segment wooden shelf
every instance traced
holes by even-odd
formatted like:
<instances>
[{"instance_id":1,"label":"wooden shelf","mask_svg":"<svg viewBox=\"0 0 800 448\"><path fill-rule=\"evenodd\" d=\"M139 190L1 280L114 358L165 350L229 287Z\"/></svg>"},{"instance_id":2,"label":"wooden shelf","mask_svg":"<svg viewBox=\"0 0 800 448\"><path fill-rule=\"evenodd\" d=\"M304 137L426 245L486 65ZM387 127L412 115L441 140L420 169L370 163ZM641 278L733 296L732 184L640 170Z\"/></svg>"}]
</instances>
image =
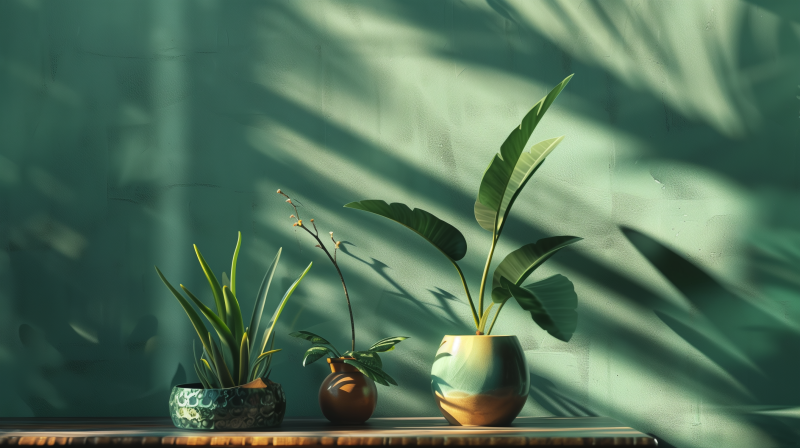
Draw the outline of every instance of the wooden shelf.
<instances>
[{"instance_id":1,"label":"wooden shelf","mask_svg":"<svg viewBox=\"0 0 800 448\"><path fill-rule=\"evenodd\" d=\"M335 426L324 420L287 419L280 428L260 431L226 432L191 431L176 429L168 418L72 418L0 419L0 445L217 445L329 446L334 445L403 445L454 446L467 445L524 446L657 446L657 441L652 437L625 426L611 418L601 417L540 418L518 417L510 427L467 427L451 426L442 418L376 418L363 425L353 426Z\"/></svg>"}]
</instances>

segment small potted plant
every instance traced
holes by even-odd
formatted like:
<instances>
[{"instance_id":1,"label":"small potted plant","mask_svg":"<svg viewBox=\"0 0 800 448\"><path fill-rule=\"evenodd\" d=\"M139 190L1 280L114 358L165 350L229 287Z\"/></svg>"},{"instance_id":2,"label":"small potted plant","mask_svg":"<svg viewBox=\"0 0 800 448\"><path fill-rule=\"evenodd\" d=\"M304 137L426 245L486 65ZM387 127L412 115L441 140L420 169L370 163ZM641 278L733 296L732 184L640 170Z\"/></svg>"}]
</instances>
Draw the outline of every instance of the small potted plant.
<instances>
[{"instance_id":1,"label":"small potted plant","mask_svg":"<svg viewBox=\"0 0 800 448\"><path fill-rule=\"evenodd\" d=\"M582 239L574 236L549 237L523 246L507 255L489 279L489 270L497 244L508 218L510 210L521 191L546 158L562 140L563 136L542 141L532 146L529 152L524 152L527 141L547 110L573 76L569 75L533 107L507 138L484 172L473 211L478 224L492 235L487 259L480 282L477 310L462 271L457 262L465 256L468 244L459 230L426 211L397 203L388 204L380 199L348 203L345 207L370 212L398 222L424 238L440 251L454 266L461 280L476 328L475 335L445 335L434 360L431 374L433 394L440 411L451 424L490 426L510 424L522 409L527 398L530 380L524 353L516 336L491 336L497 316L512 296L523 310L529 311L534 322L554 337L566 342L571 338L577 323L577 297L572 283L563 275L555 275L531 284L523 285L533 271L559 250ZM484 307L484 296L488 286L491 298L488 307Z\"/></svg>"},{"instance_id":2,"label":"small potted plant","mask_svg":"<svg viewBox=\"0 0 800 448\"><path fill-rule=\"evenodd\" d=\"M179 285L190 301L170 284L159 269L155 268L160 278L182 306L197 333L203 348L201 356L195 360L194 368L200 383L178 385L173 388L169 402L171 417L176 427L187 429L222 430L265 428L279 426L285 414L286 400L280 384L273 382L269 378L272 355L281 350L273 348L275 325L288 300L311 267L311 263L286 291L269 322L264 324L261 320L269 288L281 254L279 250L267 271L261 284L249 325L245 328L236 294L236 266L242 239L240 231L232 261L230 278L224 273L222 286L195 245L195 252L207 279L215 302L216 312L207 306L183 284ZM209 332L191 302L195 305L216 332L217 339Z\"/></svg>"},{"instance_id":3,"label":"small potted plant","mask_svg":"<svg viewBox=\"0 0 800 448\"><path fill-rule=\"evenodd\" d=\"M334 240L333 232L329 232L332 247L329 251L320 236L313 218L308 220L310 227L302 220L296 206L290 197L279 189L277 193L282 195L295 211L290 217L294 221L293 226L299 228L309 234L316 242L316 247L324 252L335 268L341 281L349 313L351 332L351 346L349 351L339 352L329 341L313 333L305 331L294 332L289 335L312 342L312 347L305 352L303 363L304 367L325 356L332 370L323 382L319 391L319 403L324 416L331 422L343 424L360 424L369 419L377 406L377 390L375 382L385 386L397 385L396 381L384 371L379 353L393 350L396 344L408 338L400 336L391 337L380 340L364 351L355 351L355 328L352 308L346 284L336 256L342 242Z\"/></svg>"}]
</instances>

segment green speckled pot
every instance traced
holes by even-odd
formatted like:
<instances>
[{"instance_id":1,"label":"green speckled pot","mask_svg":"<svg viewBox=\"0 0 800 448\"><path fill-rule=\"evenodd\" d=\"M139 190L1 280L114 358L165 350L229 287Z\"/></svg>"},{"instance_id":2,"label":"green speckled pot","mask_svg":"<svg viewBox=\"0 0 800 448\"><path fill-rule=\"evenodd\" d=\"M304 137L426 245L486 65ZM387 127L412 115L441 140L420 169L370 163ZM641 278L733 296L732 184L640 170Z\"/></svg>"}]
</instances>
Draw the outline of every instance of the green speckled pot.
<instances>
[{"instance_id":1,"label":"green speckled pot","mask_svg":"<svg viewBox=\"0 0 800 448\"><path fill-rule=\"evenodd\" d=\"M499 336L473 335L463 336L445 335L434 360L431 373L431 385L435 400L443 416L453 425L472 426L505 426L511 424L522 409L526 401L530 385L530 378L524 353L516 336Z\"/></svg>"},{"instance_id":2,"label":"green speckled pot","mask_svg":"<svg viewBox=\"0 0 800 448\"><path fill-rule=\"evenodd\" d=\"M220 389L203 389L200 383L178 385L173 388L169 399L170 415L175 426L184 429L211 430L237 430L278 427L282 423L286 408L285 398L281 385L270 381L266 388L243 388L239 387Z\"/></svg>"}]
</instances>

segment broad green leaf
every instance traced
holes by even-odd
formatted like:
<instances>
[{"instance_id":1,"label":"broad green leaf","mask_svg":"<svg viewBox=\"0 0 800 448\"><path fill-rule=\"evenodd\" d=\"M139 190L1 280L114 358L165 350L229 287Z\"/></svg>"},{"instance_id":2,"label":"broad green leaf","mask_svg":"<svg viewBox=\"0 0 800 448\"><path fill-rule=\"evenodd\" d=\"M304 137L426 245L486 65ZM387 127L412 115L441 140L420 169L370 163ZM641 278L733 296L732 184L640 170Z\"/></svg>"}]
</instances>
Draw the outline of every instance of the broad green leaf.
<instances>
[{"instance_id":1,"label":"broad green leaf","mask_svg":"<svg viewBox=\"0 0 800 448\"><path fill-rule=\"evenodd\" d=\"M401 224L410 229L428 241L452 261L457 261L465 256L467 249L467 243L461 232L451 225L443 221L426 211L419 209L411 210L408 206L398 203L389 204L381 200L362 200L364 201L347 203L344 207L370 212L392 220Z\"/></svg>"},{"instance_id":2,"label":"broad green leaf","mask_svg":"<svg viewBox=\"0 0 800 448\"><path fill-rule=\"evenodd\" d=\"M566 342L570 340L577 326L577 297L575 293L573 284L563 275L559 274L521 288L504 278L501 280L504 287L508 289L523 309L530 312L533 319L540 327L556 338Z\"/></svg>"},{"instance_id":3,"label":"broad green leaf","mask_svg":"<svg viewBox=\"0 0 800 448\"><path fill-rule=\"evenodd\" d=\"M228 319L227 323L230 330L231 330L235 340L240 341L244 333L244 328L242 316L238 301L233 293L233 291L226 286L223 286L223 295L225 300L226 312Z\"/></svg>"},{"instance_id":4,"label":"broad green leaf","mask_svg":"<svg viewBox=\"0 0 800 448\"><path fill-rule=\"evenodd\" d=\"M194 309L189 303L167 280L158 268L155 267L158 275L179 302L189 318L198 335L205 350L210 351L210 346L207 337L207 328Z\"/></svg>"},{"instance_id":5,"label":"broad green leaf","mask_svg":"<svg viewBox=\"0 0 800 448\"><path fill-rule=\"evenodd\" d=\"M482 333L484 332L485 328L485 326L489 317L490 311L492 308L495 302L491 302L481 317L478 328L477 330Z\"/></svg>"},{"instance_id":6,"label":"broad green leaf","mask_svg":"<svg viewBox=\"0 0 800 448\"><path fill-rule=\"evenodd\" d=\"M235 387L235 384L233 378L224 360L224 357L216 343L209 333L209 337L212 351L213 360L215 364L215 368L218 373L219 379L223 388Z\"/></svg>"},{"instance_id":7,"label":"broad green leaf","mask_svg":"<svg viewBox=\"0 0 800 448\"><path fill-rule=\"evenodd\" d=\"M565 137L563 136L543 141L533 146L530 152L521 154L513 170L505 190L501 205L497 214L497 236L501 233L513 204L528 181L541 165L545 159Z\"/></svg>"},{"instance_id":8,"label":"broad green leaf","mask_svg":"<svg viewBox=\"0 0 800 448\"><path fill-rule=\"evenodd\" d=\"M238 345L233 335L230 330L220 317L218 316L195 296L183 285L179 285L200 310L210 323L217 333L224 348L229 355L233 364L232 365L238 366ZM212 356L212 360L217 363L216 354L211 352ZM226 361L223 357L223 363Z\"/></svg>"},{"instance_id":9,"label":"broad green leaf","mask_svg":"<svg viewBox=\"0 0 800 448\"><path fill-rule=\"evenodd\" d=\"M512 296L510 292L506 289L502 287L497 287L492 290L492 299L493 303L503 304Z\"/></svg>"},{"instance_id":10,"label":"broad green leaf","mask_svg":"<svg viewBox=\"0 0 800 448\"><path fill-rule=\"evenodd\" d=\"M496 211L484 205L480 202L476 201L474 205L474 215L477 221L482 228L493 233L495 225Z\"/></svg>"},{"instance_id":11,"label":"broad green leaf","mask_svg":"<svg viewBox=\"0 0 800 448\"><path fill-rule=\"evenodd\" d=\"M331 353L327 347L318 346L314 346L307 350L304 355L303 362L304 367Z\"/></svg>"},{"instance_id":12,"label":"broad green leaf","mask_svg":"<svg viewBox=\"0 0 800 448\"><path fill-rule=\"evenodd\" d=\"M260 323L269 289L283 249L280 247L277 253L265 274L258 292L250 322L249 331L250 335L258 335ZM250 350L254 353L253 346L258 338L251 338L251 345Z\"/></svg>"},{"instance_id":13,"label":"broad green leaf","mask_svg":"<svg viewBox=\"0 0 800 448\"><path fill-rule=\"evenodd\" d=\"M230 284L230 288L235 296L236 290L236 271L237 261L242 241L241 230L238 233L238 238L232 261L231 269Z\"/></svg>"},{"instance_id":14,"label":"broad green leaf","mask_svg":"<svg viewBox=\"0 0 800 448\"><path fill-rule=\"evenodd\" d=\"M550 106L570 80L572 74L557 85L528 112L519 125L510 134L501 146L500 153L495 156L485 171L479 188L478 199L483 205L495 211L497 217L503 216L500 212L504 197L513 172L528 140L536 127Z\"/></svg>"},{"instance_id":15,"label":"broad green leaf","mask_svg":"<svg viewBox=\"0 0 800 448\"><path fill-rule=\"evenodd\" d=\"M267 324L269 327L264 333L263 343L261 344L260 351L261 353L266 349L266 345L270 338L279 317L291 296L302 280L312 267L313 263L309 263L307 267L303 272L290 286L285 293L284 296L276 309L269 323Z\"/></svg>"},{"instance_id":16,"label":"broad green leaf","mask_svg":"<svg viewBox=\"0 0 800 448\"><path fill-rule=\"evenodd\" d=\"M496 268L492 279L492 290L494 296L494 290L502 286L500 280L502 276L519 286L524 282L533 271L558 251L567 246L583 239L579 237L569 236L557 236L540 239L536 243L528 244L508 254L505 258ZM493 301L498 302L493 297Z\"/></svg>"},{"instance_id":17,"label":"broad green leaf","mask_svg":"<svg viewBox=\"0 0 800 448\"><path fill-rule=\"evenodd\" d=\"M370 347L367 351L374 352L385 352L393 350L395 345L399 343L404 340L408 339L408 337L396 336L383 339L377 342Z\"/></svg>"},{"instance_id":18,"label":"broad green leaf","mask_svg":"<svg viewBox=\"0 0 800 448\"><path fill-rule=\"evenodd\" d=\"M206 262L196 245L194 245L194 248L199 261L211 288L214 298L218 316L224 321L227 321L225 304L222 290L218 281Z\"/></svg>"},{"instance_id":19,"label":"broad green leaf","mask_svg":"<svg viewBox=\"0 0 800 448\"><path fill-rule=\"evenodd\" d=\"M249 365L249 348L250 346L247 333L245 332L241 340L239 360L238 377L238 385L240 385L248 383Z\"/></svg>"}]
</instances>

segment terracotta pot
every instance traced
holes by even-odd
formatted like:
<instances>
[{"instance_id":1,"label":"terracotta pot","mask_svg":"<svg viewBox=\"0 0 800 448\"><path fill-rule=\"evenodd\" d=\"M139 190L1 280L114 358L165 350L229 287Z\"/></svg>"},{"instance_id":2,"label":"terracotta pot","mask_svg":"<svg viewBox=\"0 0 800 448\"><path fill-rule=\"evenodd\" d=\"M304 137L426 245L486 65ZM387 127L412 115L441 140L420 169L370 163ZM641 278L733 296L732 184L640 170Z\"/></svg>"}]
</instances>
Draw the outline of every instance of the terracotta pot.
<instances>
[{"instance_id":1,"label":"terracotta pot","mask_svg":"<svg viewBox=\"0 0 800 448\"><path fill-rule=\"evenodd\" d=\"M505 426L510 424L522 409L526 401L530 385L530 378L524 353L516 336L471 335L465 336L445 335L432 365L431 378L432 391L441 413L452 425L473 426Z\"/></svg>"},{"instance_id":2,"label":"terracotta pot","mask_svg":"<svg viewBox=\"0 0 800 448\"><path fill-rule=\"evenodd\" d=\"M370 418L374 411L377 403L377 389L373 381L365 376L354 367L345 363L343 358L329 358L328 362L332 371L323 382L319 391L319 403L324 416L331 422L341 424L361 424Z\"/></svg>"}]
</instances>

